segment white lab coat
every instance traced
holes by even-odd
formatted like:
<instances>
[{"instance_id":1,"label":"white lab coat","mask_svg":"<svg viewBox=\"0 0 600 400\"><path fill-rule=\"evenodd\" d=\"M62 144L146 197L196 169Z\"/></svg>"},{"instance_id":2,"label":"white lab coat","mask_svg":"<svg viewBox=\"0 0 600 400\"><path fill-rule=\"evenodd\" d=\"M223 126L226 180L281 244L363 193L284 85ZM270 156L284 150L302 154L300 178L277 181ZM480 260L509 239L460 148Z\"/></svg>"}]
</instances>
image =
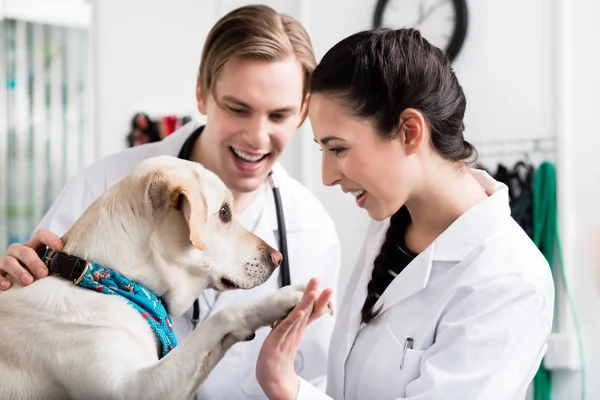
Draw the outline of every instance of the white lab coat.
<instances>
[{"instance_id":1,"label":"white lab coat","mask_svg":"<svg viewBox=\"0 0 600 400\"><path fill-rule=\"evenodd\" d=\"M396 277L375 305L375 310L382 306L381 313L366 326L359 321L374 260L384 239L389 220L372 224L340 308L330 348L327 389L327 396L302 380L297 398L302 400L335 399L355 400L426 399L496 400L523 399L529 383L535 374L547 347L546 342L553 322L554 288L549 265L526 234L510 216L507 187L495 181L482 171L472 171L491 197L469 209ZM403 355L405 341L409 337L414 339L414 348Z\"/></svg>"},{"instance_id":2,"label":"white lab coat","mask_svg":"<svg viewBox=\"0 0 600 400\"><path fill-rule=\"evenodd\" d=\"M279 182L287 235L291 282L296 283L306 282L313 277L319 278L322 287L336 287L341 259L339 239L333 222L319 201L304 187L288 175L281 165L276 164L273 169ZM185 140L200 125L194 121L187 124L160 142L132 148L109 156L92 165L77 175L61 193L37 228L48 228L61 236L94 200L129 172L137 162L150 156L167 154L177 156ZM253 341L235 344L211 373L198 392L199 398L212 399L262 399L266 398L255 377L255 367L258 354L270 328L261 328ZM302 343L296 362L296 367L302 377L324 390L326 382L327 352L335 318L326 316L310 327ZM205 319L228 304L273 291L279 287L279 269L261 286L247 291L239 290L218 294L208 289L200 299L200 319ZM278 227L273 196L269 185L265 185L262 210L255 227L246 227L273 247L278 248ZM180 341L192 331L191 319L192 309L185 314L173 320L174 329Z\"/></svg>"}]
</instances>

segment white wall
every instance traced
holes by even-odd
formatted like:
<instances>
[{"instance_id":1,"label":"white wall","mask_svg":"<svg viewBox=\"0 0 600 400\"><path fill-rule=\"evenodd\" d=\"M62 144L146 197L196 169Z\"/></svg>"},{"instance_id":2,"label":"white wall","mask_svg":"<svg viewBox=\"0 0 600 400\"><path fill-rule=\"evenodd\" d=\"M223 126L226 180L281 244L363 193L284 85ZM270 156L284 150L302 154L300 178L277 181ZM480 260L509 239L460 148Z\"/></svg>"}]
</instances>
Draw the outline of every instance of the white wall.
<instances>
[{"instance_id":1,"label":"white wall","mask_svg":"<svg viewBox=\"0 0 600 400\"><path fill-rule=\"evenodd\" d=\"M175 113L195 114L194 85L203 41L212 24L229 9L251 2L236 0L172 0L167 7L164 2L144 0L94 0L94 30L96 45L98 154L103 155L122 149L130 118L134 112L141 110L154 114ZM557 135L560 102L555 102L557 76L555 31L551 11L555 0L532 0L478 1L470 0L469 4L470 22L466 44L454 65L467 96L466 137L477 143L520 136L548 137ZM573 163L567 178L572 188L573 214L568 217L574 233L569 242L574 244L574 257L568 266L572 276L571 287L582 324L587 352L587 398L600 398L600 381L594 378L600 375L600 317L600 299L598 288L593 288L591 236L599 229L600 215L595 204L600 195L600 187L591 183L600 173L595 160L600 139L594 118L596 114L596 93L600 92L600 57L589 37L600 37L600 5L593 0L572 0L569 20L573 30L569 52L573 70L572 102L562 106L571 109ZM316 147L306 148L304 140L311 132L306 125L298 134L284 157L284 163L296 177L303 178L321 199L337 223L344 248L344 273L340 281L343 287L358 251L367 220L363 212L355 207L353 199L334 188L324 188L320 183L320 154ZM370 28L375 0L350 0L306 1L268 1L265 3L304 20L311 35L318 59L337 41L358 30ZM556 373L554 399L578 398L578 374Z\"/></svg>"},{"instance_id":2,"label":"white wall","mask_svg":"<svg viewBox=\"0 0 600 400\"><path fill-rule=\"evenodd\" d=\"M85 27L89 26L91 8L87 0L0 0L0 19L5 18L18 19L27 21L57 25L77 27Z\"/></svg>"},{"instance_id":3,"label":"white wall","mask_svg":"<svg viewBox=\"0 0 600 400\"><path fill-rule=\"evenodd\" d=\"M596 281L592 271L592 263L600 261L594 258L594 241L600 232L600 212L598 206L600 195L600 165L598 161L598 150L600 146L600 131L598 123L598 95L600 91L600 54L597 50L600 36L600 3L594 0L574 0L571 4L571 16L572 36L568 55L571 60L572 72L569 76L572 86L570 109L572 122L571 139L572 164L570 174L574 215L574 254L571 291L575 294L575 305L579 312L586 349L587 381L588 399L600 399L600 304L600 288L593 285ZM565 399L569 398L569 392L577 394L578 382L572 377L566 377L559 384Z\"/></svg>"},{"instance_id":4,"label":"white wall","mask_svg":"<svg viewBox=\"0 0 600 400\"><path fill-rule=\"evenodd\" d=\"M129 129L130 120L135 112L144 111L151 115L186 114L198 116L195 105L195 89L196 71L199 63L203 41L214 21L215 7L213 1L172 0L168 3L139 0L102 0L92 2L94 13L93 19L97 81L96 86L96 102L98 145L98 155L103 156L125 147L125 137Z\"/></svg>"}]
</instances>

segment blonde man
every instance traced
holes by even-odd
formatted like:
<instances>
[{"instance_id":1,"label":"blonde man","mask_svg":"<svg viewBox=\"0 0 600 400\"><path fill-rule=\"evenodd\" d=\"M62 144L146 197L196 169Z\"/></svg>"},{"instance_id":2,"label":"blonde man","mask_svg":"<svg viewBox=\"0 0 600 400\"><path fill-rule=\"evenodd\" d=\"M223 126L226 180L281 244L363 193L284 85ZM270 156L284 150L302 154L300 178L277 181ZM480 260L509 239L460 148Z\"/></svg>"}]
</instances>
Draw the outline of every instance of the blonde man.
<instances>
[{"instance_id":1,"label":"blonde man","mask_svg":"<svg viewBox=\"0 0 600 400\"><path fill-rule=\"evenodd\" d=\"M271 170L275 173L279 182L285 219L291 283L300 283L317 276L323 287L335 287L340 267L340 244L333 222L320 203L308 190L288 175L277 161L306 115L308 80L316 64L310 40L300 23L265 6L245 6L232 11L217 22L206 39L196 87L197 108L208 119L204 127L192 121L162 141L137 147L106 157L86 169L73 179L63 191L39 225L39 229L27 244L11 246L5 256L0 259L0 272L11 275L25 285L33 282L33 277L19 265L19 260L38 278L46 277L47 271L33 249L42 244L61 249L63 244L59 238L90 204L93 200L128 173L136 163L148 157L165 154L177 156L201 163L219 176L234 193L234 212L243 226L277 249L279 235L274 199L266 178ZM261 329L253 341L236 344L216 367L198 391L198 397L208 399L257 399L266 397L255 379L255 366L260 349L269 329ZM329 340L334 322L333 318L321 318L307 331L295 363L296 371L306 380L324 390ZM252 290L218 293L208 290L198 301L200 323L226 305L275 290L281 282L278 269L268 282ZM193 329L194 310L174 318L174 327L179 340L183 340ZM0 289L10 288L9 281L0 275Z\"/></svg>"}]
</instances>

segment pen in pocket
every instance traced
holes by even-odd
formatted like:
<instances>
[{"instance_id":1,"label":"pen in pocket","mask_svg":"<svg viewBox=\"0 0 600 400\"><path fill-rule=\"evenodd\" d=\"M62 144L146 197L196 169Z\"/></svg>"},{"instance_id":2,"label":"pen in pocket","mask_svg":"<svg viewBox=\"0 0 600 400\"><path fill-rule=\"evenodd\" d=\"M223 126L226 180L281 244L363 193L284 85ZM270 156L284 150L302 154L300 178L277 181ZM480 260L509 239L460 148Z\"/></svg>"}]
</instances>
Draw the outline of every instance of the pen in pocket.
<instances>
[{"instance_id":1,"label":"pen in pocket","mask_svg":"<svg viewBox=\"0 0 600 400\"><path fill-rule=\"evenodd\" d=\"M401 371L404 367L404 363L406 355L407 350L409 349L413 349L413 345L414 341L413 338L407 337L409 338L406 338L401 359L400 367Z\"/></svg>"}]
</instances>

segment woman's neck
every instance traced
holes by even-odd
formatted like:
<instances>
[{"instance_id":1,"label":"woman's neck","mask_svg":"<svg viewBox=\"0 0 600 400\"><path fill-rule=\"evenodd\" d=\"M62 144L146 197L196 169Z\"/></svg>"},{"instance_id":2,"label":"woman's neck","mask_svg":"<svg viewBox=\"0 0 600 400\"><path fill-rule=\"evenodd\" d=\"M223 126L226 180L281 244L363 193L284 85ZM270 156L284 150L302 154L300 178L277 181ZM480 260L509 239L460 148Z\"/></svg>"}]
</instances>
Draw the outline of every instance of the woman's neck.
<instances>
[{"instance_id":1,"label":"woman's neck","mask_svg":"<svg viewBox=\"0 0 600 400\"><path fill-rule=\"evenodd\" d=\"M428 184L406 202L411 218L411 223L407 229L405 239L407 247L418 254L424 250L457 219L474 205L487 198L485 191L465 166L459 169L445 162L426 172L425 180Z\"/></svg>"}]
</instances>

